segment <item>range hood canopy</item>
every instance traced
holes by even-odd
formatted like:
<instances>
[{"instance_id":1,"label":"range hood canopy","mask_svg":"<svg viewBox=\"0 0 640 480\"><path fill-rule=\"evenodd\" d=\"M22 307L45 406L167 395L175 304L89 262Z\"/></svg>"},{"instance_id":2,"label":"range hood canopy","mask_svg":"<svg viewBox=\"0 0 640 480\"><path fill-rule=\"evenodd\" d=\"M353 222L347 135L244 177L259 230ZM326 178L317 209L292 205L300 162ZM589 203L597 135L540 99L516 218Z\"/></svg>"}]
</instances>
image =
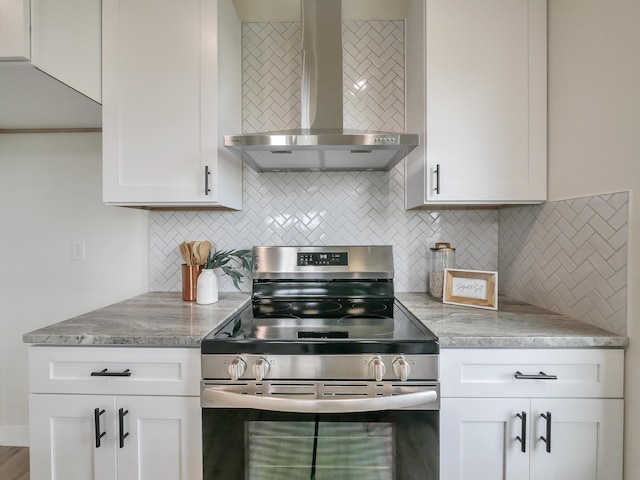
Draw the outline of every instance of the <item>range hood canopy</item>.
<instances>
[{"instance_id":1,"label":"range hood canopy","mask_svg":"<svg viewBox=\"0 0 640 480\"><path fill-rule=\"evenodd\" d=\"M404 133L344 130L343 124L342 30L341 0L301 0L303 45L302 100L302 109L301 129L294 130L224 136L224 146L240 154L245 163L258 171L386 171L393 167L418 145L420 135Z\"/></svg>"}]
</instances>

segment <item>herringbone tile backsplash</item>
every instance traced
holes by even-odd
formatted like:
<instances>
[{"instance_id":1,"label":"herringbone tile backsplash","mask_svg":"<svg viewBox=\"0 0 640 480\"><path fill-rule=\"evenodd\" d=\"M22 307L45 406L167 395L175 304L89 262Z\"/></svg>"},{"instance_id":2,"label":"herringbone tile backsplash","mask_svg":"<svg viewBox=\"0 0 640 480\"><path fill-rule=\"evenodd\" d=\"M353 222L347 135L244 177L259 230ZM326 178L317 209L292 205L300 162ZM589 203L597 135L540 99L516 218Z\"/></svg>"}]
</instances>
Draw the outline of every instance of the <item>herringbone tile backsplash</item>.
<instances>
[{"instance_id":1,"label":"herringbone tile backsplash","mask_svg":"<svg viewBox=\"0 0 640 480\"><path fill-rule=\"evenodd\" d=\"M359 22L343 22L343 102L344 128L355 129L404 132L404 21L377 21ZM300 104L302 75L301 27L299 23L242 23L243 45L243 132L269 131L300 128L301 108Z\"/></svg>"},{"instance_id":2,"label":"herringbone tile backsplash","mask_svg":"<svg viewBox=\"0 0 640 480\"><path fill-rule=\"evenodd\" d=\"M181 290L179 242L210 239L217 249L246 248L256 245L324 245L393 244L397 291L426 291L427 239L450 242L457 250L457 267L470 269L499 270L499 291L621 334L626 332L626 293L627 193L615 194L498 210L405 211L404 206L404 167L402 162L390 172L290 173L258 173L244 167L243 211L167 211L150 213L150 286L153 291L177 291ZM345 22L343 26L344 88L344 118L345 128L404 131L404 39L402 22ZM243 130L247 132L300 128L300 88L301 76L300 25L295 23L244 23L243 28ZM221 291L234 291L232 283L222 276L220 285Z\"/></svg>"},{"instance_id":3,"label":"herringbone tile backsplash","mask_svg":"<svg viewBox=\"0 0 640 480\"><path fill-rule=\"evenodd\" d=\"M489 211L408 212L404 210L404 169L401 163L390 173L258 173L244 168L243 212L168 212L151 214L151 289L160 291L180 289L180 259L176 246L183 240L211 239L217 248L244 248L256 245L289 245L392 244L394 248L397 291L426 291L427 241L429 237L451 242L458 250L458 262L460 267L497 270L497 213ZM402 21L343 22L344 123L346 128L357 129L404 131L404 25ZM244 132L277 130L300 127L301 39L300 25L296 23L243 23L243 128ZM221 281L221 290L233 290L233 285L224 277Z\"/></svg>"},{"instance_id":4,"label":"herringbone tile backsplash","mask_svg":"<svg viewBox=\"0 0 640 480\"><path fill-rule=\"evenodd\" d=\"M302 72L301 29L299 23L242 23L243 85L243 132L274 131L288 129L300 128L301 110L301 76Z\"/></svg>"},{"instance_id":5,"label":"herringbone tile backsplash","mask_svg":"<svg viewBox=\"0 0 640 480\"><path fill-rule=\"evenodd\" d=\"M554 311L574 317L620 334L626 334L627 261L628 217L628 192L545 203L541 205L505 209L500 211L499 261L500 265L499 280L501 292Z\"/></svg>"},{"instance_id":6,"label":"herringbone tile backsplash","mask_svg":"<svg viewBox=\"0 0 640 480\"><path fill-rule=\"evenodd\" d=\"M180 291L180 258L177 246L182 240L211 239L218 249L244 248L256 245L277 245L392 244L394 248L397 291L426 291L427 253L427 238L449 241L457 248L457 267L470 269L499 270L499 292L578 319L620 334L626 334L628 194L624 193L550 202L540 205L491 210L405 211L403 204L403 171L402 164L389 173L275 173L259 174L245 168L245 209L240 212L178 211L150 212L150 280L152 291ZM223 277L220 284L223 291L233 291L233 285Z\"/></svg>"},{"instance_id":7,"label":"herringbone tile backsplash","mask_svg":"<svg viewBox=\"0 0 640 480\"><path fill-rule=\"evenodd\" d=\"M426 291L427 241L430 237L449 242L457 248L458 266L462 268L498 270L498 212L493 210L435 211L405 211L404 206L404 168L402 163L390 172L276 173L257 173L245 167L243 211L162 211L150 213L150 284L153 291L177 291L181 289L179 242L210 239L217 249L246 248L256 245L334 245L393 244L397 291ZM222 276L221 291L235 291L232 283Z\"/></svg>"}]
</instances>

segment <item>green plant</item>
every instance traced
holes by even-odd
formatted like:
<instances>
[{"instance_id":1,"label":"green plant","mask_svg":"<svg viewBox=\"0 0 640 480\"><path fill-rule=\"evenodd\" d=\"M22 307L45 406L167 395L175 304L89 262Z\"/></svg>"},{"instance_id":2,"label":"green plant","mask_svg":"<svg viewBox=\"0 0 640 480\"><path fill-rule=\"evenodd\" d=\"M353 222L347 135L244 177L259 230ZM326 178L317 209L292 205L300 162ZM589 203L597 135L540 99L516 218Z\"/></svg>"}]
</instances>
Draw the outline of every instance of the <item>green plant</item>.
<instances>
[{"instance_id":1,"label":"green plant","mask_svg":"<svg viewBox=\"0 0 640 480\"><path fill-rule=\"evenodd\" d=\"M204 269L213 269L220 268L225 274L230 276L236 288L240 289L239 283L242 283L242 278L246 275L239 268L251 273L253 266L253 256L250 250L224 250L216 252L210 252L206 260Z\"/></svg>"}]
</instances>

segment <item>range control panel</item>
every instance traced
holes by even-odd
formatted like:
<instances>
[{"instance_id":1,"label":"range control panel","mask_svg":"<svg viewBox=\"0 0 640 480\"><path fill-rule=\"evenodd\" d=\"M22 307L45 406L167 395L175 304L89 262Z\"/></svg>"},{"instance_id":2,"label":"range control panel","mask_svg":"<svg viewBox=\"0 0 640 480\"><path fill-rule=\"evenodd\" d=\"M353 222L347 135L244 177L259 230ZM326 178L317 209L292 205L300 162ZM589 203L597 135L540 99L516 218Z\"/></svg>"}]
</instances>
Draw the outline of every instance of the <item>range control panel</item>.
<instances>
[{"instance_id":1,"label":"range control panel","mask_svg":"<svg viewBox=\"0 0 640 480\"><path fill-rule=\"evenodd\" d=\"M313 252L315 253L297 253L297 266L348 266L348 252L342 252L320 253Z\"/></svg>"}]
</instances>

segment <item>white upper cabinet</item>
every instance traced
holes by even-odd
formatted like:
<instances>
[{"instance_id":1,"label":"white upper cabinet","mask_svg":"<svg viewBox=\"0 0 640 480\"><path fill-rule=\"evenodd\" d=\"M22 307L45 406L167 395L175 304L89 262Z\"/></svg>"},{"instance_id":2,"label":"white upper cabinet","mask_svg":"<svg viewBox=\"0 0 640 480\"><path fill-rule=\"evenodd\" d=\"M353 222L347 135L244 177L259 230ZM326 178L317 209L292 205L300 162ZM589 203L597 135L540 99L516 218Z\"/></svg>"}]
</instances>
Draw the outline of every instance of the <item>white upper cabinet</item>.
<instances>
[{"instance_id":1,"label":"white upper cabinet","mask_svg":"<svg viewBox=\"0 0 640 480\"><path fill-rule=\"evenodd\" d=\"M546 200L546 133L547 117L546 0L414 0L406 22L407 36L407 131L424 132L421 144L406 160L406 207L411 208L433 205L477 205L537 203Z\"/></svg>"},{"instance_id":2,"label":"white upper cabinet","mask_svg":"<svg viewBox=\"0 0 640 480\"><path fill-rule=\"evenodd\" d=\"M107 204L155 207L172 206L211 206L238 209L242 208L242 162L222 145L223 132L241 131L241 26L230 0L103 0L103 199Z\"/></svg>"},{"instance_id":3,"label":"white upper cabinet","mask_svg":"<svg viewBox=\"0 0 640 480\"><path fill-rule=\"evenodd\" d=\"M29 9L30 0L0 0L0 60L28 60L30 57Z\"/></svg>"},{"instance_id":4,"label":"white upper cabinet","mask_svg":"<svg viewBox=\"0 0 640 480\"><path fill-rule=\"evenodd\" d=\"M100 0L0 0L0 106L0 129L16 130L101 128L101 53Z\"/></svg>"},{"instance_id":5,"label":"white upper cabinet","mask_svg":"<svg viewBox=\"0 0 640 480\"><path fill-rule=\"evenodd\" d=\"M33 65L95 101L101 104L101 4L100 0L32 0L32 53L31 60Z\"/></svg>"}]
</instances>

